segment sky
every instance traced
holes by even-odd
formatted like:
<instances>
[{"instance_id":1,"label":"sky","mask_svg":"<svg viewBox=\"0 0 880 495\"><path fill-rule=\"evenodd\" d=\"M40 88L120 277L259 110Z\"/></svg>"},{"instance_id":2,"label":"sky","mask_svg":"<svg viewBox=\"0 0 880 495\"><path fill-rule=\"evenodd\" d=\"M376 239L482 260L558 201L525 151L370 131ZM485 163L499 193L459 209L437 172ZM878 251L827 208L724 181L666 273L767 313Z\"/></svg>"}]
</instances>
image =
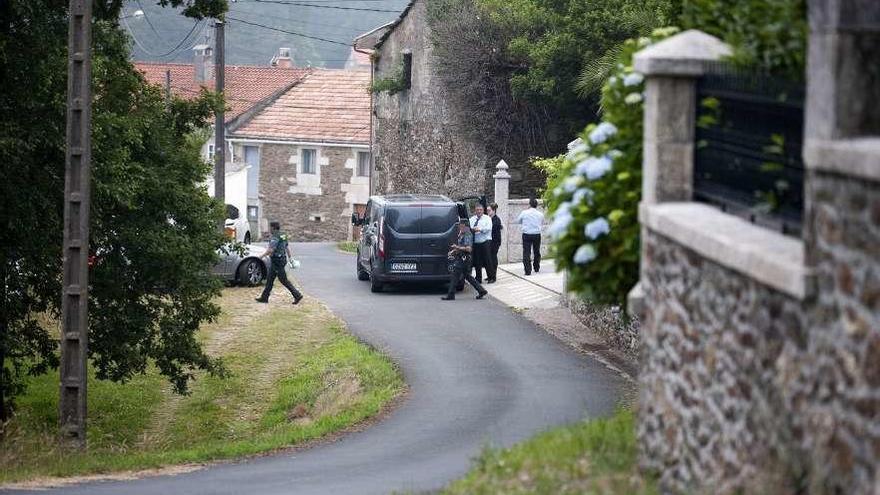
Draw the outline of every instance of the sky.
<instances>
[{"instance_id":1,"label":"sky","mask_svg":"<svg viewBox=\"0 0 880 495\"><path fill-rule=\"evenodd\" d=\"M343 66L350 52L350 45L353 37L396 19L409 0L231 0L225 32L226 42L226 64L267 65L280 47L290 47L295 65L337 68ZM214 46L213 20L196 21L182 16L178 9L158 7L156 0L127 0L121 24L131 37L133 58L139 61L192 62L192 46L204 43ZM132 15L140 9L146 14L140 17Z\"/></svg>"}]
</instances>

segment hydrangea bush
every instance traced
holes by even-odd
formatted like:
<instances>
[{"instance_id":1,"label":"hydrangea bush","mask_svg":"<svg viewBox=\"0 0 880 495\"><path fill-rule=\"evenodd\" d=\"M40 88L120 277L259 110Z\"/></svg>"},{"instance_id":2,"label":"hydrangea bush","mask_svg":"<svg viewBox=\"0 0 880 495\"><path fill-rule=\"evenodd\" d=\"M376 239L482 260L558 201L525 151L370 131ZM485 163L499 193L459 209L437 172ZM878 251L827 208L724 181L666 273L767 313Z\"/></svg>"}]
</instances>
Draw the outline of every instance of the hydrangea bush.
<instances>
[{"instance_id":1,"label":"hydrangea bush","mask_svg":"<svg viewBox=\"0 0 880 495\"><path fill-rule=\"evenodd\" d=\"M677 28L656 29L650 36L625 41L615 72L606 82L602 90L602 122L586 127L567 155L540 161L537 165L548 173L548 185L543 198L552 220L549 230L557 265L569 272L569 290L579 292L594 303L623 304L628 292L638 280L639 248L639 226L637 218L637 208L641 197L644 77L632 69L633 55L638 51L677 32Z\"/></svg>"}]
</instances>

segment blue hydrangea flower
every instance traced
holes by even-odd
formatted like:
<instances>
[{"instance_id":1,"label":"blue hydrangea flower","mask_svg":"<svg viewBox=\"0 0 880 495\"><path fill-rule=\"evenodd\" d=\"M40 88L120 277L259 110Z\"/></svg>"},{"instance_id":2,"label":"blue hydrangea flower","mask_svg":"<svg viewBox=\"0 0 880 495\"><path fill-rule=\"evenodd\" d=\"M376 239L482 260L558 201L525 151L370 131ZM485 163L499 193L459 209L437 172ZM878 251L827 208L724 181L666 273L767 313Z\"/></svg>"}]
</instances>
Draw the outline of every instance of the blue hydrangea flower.
<instances>
[{"instance_id":1,"label":"blue hydrangea flower","mask_svg":"<svg viewBox=\"0 0 880 495\"><path fill-rule=\"evenodd\" d=\"M551 237L555 239L559 239L565 235L573 219L570 213L566 211L561 214L558 211L554 216L553 221L548 228L548 232Z\"/></svg>"},{"instance_id":2,"label":"blue hydrangea flower","mask_svg":"<svg viewBox=\"0 0 880 495\"><path fill-rule=\"evenodd\" d=\"M642 102L643 98L642 94L634 92L629 94L624 98L624 102L631 105L636 104Z\"/></svg>"},{"instance_id":3,"label":"blue hydrangea flower","mask_svg":"<svg viewBox=\"0 0 880 495\"><path fill-rule=\"evenodd\" d=\"M578 188L574 193L571 202L574 204L582 204L585 200L592 201L593 191L587 188Z\"/></svg>"},{"instance_id":4,"label":"blue hydrangea flower","mask_svg":"<svg viewBox=\"0 0 880 495\"><path fill-rule=\"evenodd\" d=\"M608 122L601 122L594 130L590 132L589 137L590 142L594 144L599 144L603 143L612 136L617 133L617 127Z\"/></svg>"},{"instance_id":5,"label":"blue hydrangea flower","mask_svg":"<svg viewBox=\"0 0 880 495\"><path fill-rule=\"evenodd\" d=\"M581 178L576 176L568 177L563 181L562 187L565 192L569 193L573 193L577 189L581 182Z\"/></svg>"},{"instance_id":6,"label":"blue hydrangea flower","mask_svg":"<svg viewBox=\"0 0 880 495\"><path fill-rule=\"evenodd\" d=\"M595 180L601 177L611 170L612 164L612 160L608 155L600 157L590 157L579 163L576 167L575 172L580 175L585 177L590 180Z\"/></svg>"},{"instance_id":7,"label":"blue hydrangea flower","mask_svg":"<svg viewBox=\"0 0 880 495\"><path fill-rule=\"evenodd\" d=\"M585 227L584 232L586 237L592 240L596 240L599 236L610 233L610 226L606 218L600 217L588 223Z\"/></svg>"},{"instance_id":8,"label":"blue hydrangea flower","mask_svg":"<svg viewBox=\"0 0 880 495\"><path fill-rule=\"evenodd\" d=\"M623 77L623 82L624 86L628 87L635 86L642 83L644 79L643 75L637 72L633 72Z\"/></svg>"},{"instance_id":9,"label":"blue hydrangea flower","mask_svg":"<svg viewBox=\"0 0 880 495\"><path fill-rule=\"evenodd\" d=\"M586 264L596 258L597 254L595 249L591 244L586 244L579 247L575 253L573 259L574 262L578 264Z\"/></svg>"}]
</instances>

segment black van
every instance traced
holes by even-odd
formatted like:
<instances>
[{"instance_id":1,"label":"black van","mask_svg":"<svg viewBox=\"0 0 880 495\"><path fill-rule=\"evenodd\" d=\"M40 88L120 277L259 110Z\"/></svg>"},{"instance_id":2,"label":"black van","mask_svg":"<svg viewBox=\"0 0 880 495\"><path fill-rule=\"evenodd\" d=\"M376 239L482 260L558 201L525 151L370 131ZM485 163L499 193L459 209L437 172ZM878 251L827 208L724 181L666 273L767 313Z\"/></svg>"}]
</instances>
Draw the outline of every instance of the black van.
<instances>
[{"instance_id":1,"label":"black van","mask_svg":"<svg viewBox=\"0 0 880 495\"><path fill-rule=\"evenodd\" d=\"M447 282L449 277L447 254L450 246L456 240L458 219L462 216L467 216L468 210L464 203L456 202L442 195L400 194L371 197L367 205L364 217L360 218L353 216L353 223L362 227L358 248L356 267L358 280L371 280L371 291L380 292L385 284L395 282L418 281Z\"/></svg>"}]
</instances>

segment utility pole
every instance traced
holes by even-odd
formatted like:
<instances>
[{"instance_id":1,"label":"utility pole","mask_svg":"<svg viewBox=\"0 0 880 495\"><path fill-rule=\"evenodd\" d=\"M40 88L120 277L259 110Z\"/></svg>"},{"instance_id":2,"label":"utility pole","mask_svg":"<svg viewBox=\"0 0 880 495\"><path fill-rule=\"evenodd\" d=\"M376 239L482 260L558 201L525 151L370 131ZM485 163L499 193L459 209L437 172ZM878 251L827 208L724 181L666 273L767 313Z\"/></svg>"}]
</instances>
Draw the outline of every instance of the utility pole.
<instances>
[{"instance_id":1,"label":"utility pole","mask_svg":"<svg viewBox=\"0 0 880 495\"><path fill-rule=\"evenodd\" d=\"M68 72L67 109L63 253L63 270L60 385L59 411L61 436L72 447L84 449L86 444L86 422L88 323L88 255L89 243L91 139L90 134L91 106L91 34L92 0L69 0Z\"/></svg>"},{"instance_id":2,"label":"utility pole","mask_svg":"<svg viewBox=\"0 0 880 495\"><path fill-rule=\"evenodd\" d=\"M172 92L171 91L171 70L166 70L165 77L165 91L166 105L170 105Z\"/></svg>"},{"instance_id":3,"label":"utility pole","mask_svg":"<svg viewBox=\"0 0 880 495\"><path fill-rule=\"evenodd\" d=\"M225 204L225 154L226 149L225 136L225 112L222 107L216 111L215 120L215 151L214 186L215 197L221 204ZM217 93L223 95L225 84L224 22L218 19L215 23L215 89ZM220 228L222 232L224 226L224 221L221 219Z\"/></svg>"}]
</instances>

